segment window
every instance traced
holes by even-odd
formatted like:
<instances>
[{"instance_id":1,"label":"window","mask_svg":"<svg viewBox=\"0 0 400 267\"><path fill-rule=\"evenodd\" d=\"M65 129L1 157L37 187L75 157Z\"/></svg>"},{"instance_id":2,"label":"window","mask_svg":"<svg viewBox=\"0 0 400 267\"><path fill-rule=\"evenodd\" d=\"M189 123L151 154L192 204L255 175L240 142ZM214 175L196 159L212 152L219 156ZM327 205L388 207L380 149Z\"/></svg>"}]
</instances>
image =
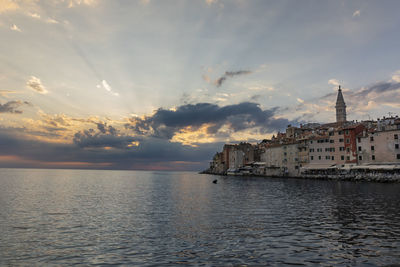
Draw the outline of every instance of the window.
<instances>
[{"instance_id":1,"label":"window","mask_svg":"<svg viewBox=\"0 0 400 267\"><path fill-rule=\"evenodd\" d=\"M321 156L318 156L318 159L321 160Z\"/></svg>"},{"instance_id":2,"label":"window","mask_svg":"<svg viewBox=\"0 0 400 267\"><path fill-rule=\"evenodd\" d=\"M398 139L398 134L394 134L394 139Z\"/></svg>"},{"instance_id":3,"label":"window","mask_svg":"<svg viewBox=\"0 0 400 267\"><path fill-rule=\"evenodd\" d=\"M345 139L341 138L340 137L339 142L344 142L344 140Z\"/></svg>"},{"instance_id":4,"label":"window","mask_svg":"<svg viewBox=\"0 0 400 267\"><path fill-rule=\"evenodd\" d=\"M312 161L314 158L313 156L310 157Z\"/></svg>"},{"instance_id":5,"label":"window","mask_svg":"<svg viewBox=\"0 0 400 267\"><path fill-rule=\"evenodd\" d=\"M372 155L372 160L375 160L375 155Z\"/></svg>"},{"instance_id":6,"label":"window","mask_svg":"<svg viewBox=\"0 0 400 267\"><path fill-rule=\"evenodd\" d=\"M347 136L349 134L349 130L346 130L345 133Z\"/></svg>"},{"instance_id":7,"label":"window","mask_svg":"<svg viewBox=\"0 0 400 267\"><path fill-rule=\"evenodd\" d=\"M326 156L325 159L328 160L330 159L330 156Z\"/></svg>"},{"instance_id":8,"label":"window","mask_svg":"<svg viewBox=\"0 0 400 267\"><path fill-rule=\"evenodd\" d=\"M343 135L343 131L339 131L338 133L339 135Z\"/></svg>"},{"instance_id":9,"label":"window","mask_svg":"<svg viewBox=\"0 0 400 267\"><path fill-rule=\"evenodd\" d=\"M330 143L334 143L334 140L330 140Z\"/></svg>"},{"instance_id":10,"label":"window","mask_svg":"<svg viewBox=\"0 0 400 267\"><path fill-rule=\"evenodd\" d=\"M347 160L349 161L350 160L350 156L347 156L346 159Z\"/></svg>"},{"instance_id":11,"label":"window","mask_svg":"<svg viewBox=\"0 0 400 267\"><path fill-rule=\"evenodd\" d=\"M341 159L342 160L344 160L344 156L342 154Z\"/></svg>"},{"instance_id":12,"label":"window","mask_svg":"<svg viewBox=\"0 0 400 267\"><path fill-rule=\"evenodd\" d=\"M371 146L371 151L374 151L374 146Z\"/></svg>"},{"instance_id":13,"label":"window","mask_svg":"<svg viewBox=\"0 0 400 267\"><path fill-rule=\"evenodd\" d=\"M397 159L400 159L400 154L397 154Z\"/></svg>"},{"instance_id":14,"label":"window","mask_svg":"<svg viewBox=\"0 0 400 267\"><path fill-rule=\"evenodd\" d=\"M332 156L331 159L334 160L334 156Z\"/></svg>"},{"instance_id":15,"label":"window","mask_svg":"<svg viewBox=\"0 0 400 267\"><path fill-rule=\"evenodd\" d=\"M329 132L329 136L333 136L334 134L334 132Z\"/></svg>"},{"instance_id":16,"label":"window","mask_svg":"<svg viewBox=\"0 0 400 267\"><path fill-rule=\"evenodd\" d=\"M310 144L313 144L313 141L311 139Z\"/></svg>"},{"instance_id":17,"label":"window","mask_svg":"<svg viewBox=\"0 0 400 267\"><path fill-rule=\"evenodd\" d=\"M350 148L348 146L346 149L347 154L348 153L350 153Z\"/></svg>"},{"instance_id":18,"label":"window","mask_svg":"<svg viewBox=\"0 0 400 267\"><path fill-rule=\"evenodd\" d=\"M350 143L350 139L347 138L346 141L347 145L348 144Z\"/></svg>"},{"instance_id":19,"label":"window","mask_svg":"<svg viewBox=\"0 0 400 267\"><path fill-rule=\"evenodd\" d=\"M374 137L372 135L370 138L370 141L374 141Z\"/></svg>"},{"instance_id":20,"label":"window","mask_svg":"<svg viewBox=\"0 0 400 267\"><path fill-rule=\"evenodd\" d=\"M399 149L399 144L395 144L395 149Z\"/></svg>"},{"instance_id":21,"label":"window","mask_svg":"<svg viewBox=\"0 0 400 267\"><path fill-rule=\"evenodd\" d=\"M359 160L362 160L362 156L359 156Z\"/></svg>"},{"instance_id":22,"label":"window","mask_svg":"<svg viewBox=\"0 0 400 267\"><path fill-rule=\"evenodd\" d=\"M362 151L362 147L360 145L358 148L358 151Z\"/></svg>"},{"instance_id":23,"label":"window","mask_svg":"<svg viewBox=\"0 0 400 267\"><path fill-rule=\"evenodd\" d=\"M340 147L339 150L341 151L345 151L345 147Z\"/></svg>"},{"instance_id":24,"label":"window","mask_svg":"<svg viewBox=\"0 0 400 267\"><path fill-rule=\"evenodd\" d=\"M359 136L358 138L358 142L360 143L361 142L361 138Z\"/></svg>"}]
</instances>

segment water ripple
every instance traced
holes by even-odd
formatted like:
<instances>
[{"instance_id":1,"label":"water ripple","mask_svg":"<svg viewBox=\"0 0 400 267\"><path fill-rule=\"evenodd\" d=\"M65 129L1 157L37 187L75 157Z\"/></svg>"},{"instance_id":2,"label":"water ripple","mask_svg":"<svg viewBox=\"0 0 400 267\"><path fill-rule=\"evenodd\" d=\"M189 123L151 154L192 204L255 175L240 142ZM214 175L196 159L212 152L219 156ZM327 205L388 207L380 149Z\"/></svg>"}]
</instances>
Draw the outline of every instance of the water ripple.
<instances>
[{"instance_id":1,"label":"water ripple","mask_svg":"<svg viewBox=\"0 0 400 267\"><path fill-rule=\"evenodd\" d=\"M103 265L166 266L188 265L211 266L388 266L400 263L400 185L284 179L221 177L217 186L211 182L215 177L191 173L55 170L28 170L2 169L0 176L0 237L0 265Z\"/></svg>"}]
</instances>

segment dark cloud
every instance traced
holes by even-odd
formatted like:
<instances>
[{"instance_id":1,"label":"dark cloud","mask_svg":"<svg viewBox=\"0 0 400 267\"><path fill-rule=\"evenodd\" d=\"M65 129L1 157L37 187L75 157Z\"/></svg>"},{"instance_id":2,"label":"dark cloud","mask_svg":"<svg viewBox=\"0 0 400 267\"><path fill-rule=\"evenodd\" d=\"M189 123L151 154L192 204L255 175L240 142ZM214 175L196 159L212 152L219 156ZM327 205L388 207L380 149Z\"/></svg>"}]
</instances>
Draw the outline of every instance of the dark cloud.
<instances>
[{"instance_id":1,"label":"dark cloud","mask_svg":"<svg viewBox=\"0 0 400 267\"><path fill-rule=\"evenodd\" d=\"M396 91L400 88L400 83L394 82L380 82L369 87L363 88L354 92L348 92L350 93L350 97L355 98L359 100L363 100L372 93L382 94L384 93L388 93ZM395 100L398 101L398 100L399 99Z\"/></svg>"},{"instance_id":2,"label":"dark cloud","mask_svg":"<svg viewBox=\"0 0 400 267\"><path fill-rule=\"evenodd\" d=\"M130 136L121 135L117 135L117 131L114 127L110 126L101 123L97 123L98 131L91 129L85 130L75 133L73 140L74 144L78 145L79 147L86 148L101 148L108 147L122 149L128 149L132 143L137 140L134 137Z\"/></svg>"},{"instance_id":3,"label":"dark cloud","mask_svg":"<svg viewBox=\"0 0 400 267\"><path fill-rule=\"evenodd\" d=\"M24 113L20 110L17 109L23 105L30 105L30 103L26 101L10 101L2 105L0 102L0 113L10 113L19 114Z\"/></svg>"},{"instance_id":4,"label":"dark cloud","mask_svg":"<svg viewBox=\"0 0 400 267\"><path fill-rule=\"evenodd\" d=\"M109 134L102 134L98 131L92 129L87 132L81 132L77 135L72 144L49 143L43 141L35 140L16 134L17 129L0 128L0 156L14 156L20 158L20 161L16 160L9 162L0 161L0 167L52 167L85 168L85 165L62 165L63 162L82 162L92 164L108 163L102 167L98 166L95 168L118 169L170 169L193 170L201 170L207 167L209 160L216 151L222 149L223 143L198 144L198 147L187 146L177 143L162 139L149 137L137 139L131 136L116 136ZM138 140L139 144L128 149L125 145L129 142L134 140ZM107 150L100 147L110 146L116 148L125 148ZM37 165L42 161L45 165ZM29 160L35 161L29 164ZM94 168L89 165L88 168Z\"/></svg>"},{"instance_id":5,"label":"dark cloud","mask_svg":"<svg viewBox=\"0 0 400 267\"><path fill-rule=\"evenodd\" d=\"M214 80L214 84L218 87L219 87L225 82L228 77L232 77L236 76L241 75L251 74L253 72L246 70L242 70L238 71L230 71L224 72L226 73L215 81Z\"/></svg>"},{"instance_id":6,"label":"dark cloud","mask_svg":"<svg viewBox=\"0 0 400 267\"><path fill-rule=\"evenodd\" d=\"M96 124L98 129L101 133L106 134L108 133L112 135L116 135L117 134L117 130L112 126L111 125L107 126L107 124L102 122L97 122L94 124Z\"/></svg>"},{"instance_id":7,"label":"dark cloud","mask_svg":"<svg viewBox=\"0 0 400 267\"><path fill-rule=\"evenodd\" d=\"M229 105L221 107L215 104L207 103L189 104L180 106L175 110L171 110L161 109L157 110L155 114L144 118L130 118L131 122L126 124L125 127L131 129L137 134L156 137L166 139L171 139L176 132L190 125L194 130L205 124L210 124L209 133L216 133L224 124L236 131L257 127L261 127L266 134L278 130L283 130L289 123L294 124L297 122L290 122L286 119L278 119L274 118L277 108L262 110L258 103L244 102L239 104Z\"/></svg>"}]
</instances>

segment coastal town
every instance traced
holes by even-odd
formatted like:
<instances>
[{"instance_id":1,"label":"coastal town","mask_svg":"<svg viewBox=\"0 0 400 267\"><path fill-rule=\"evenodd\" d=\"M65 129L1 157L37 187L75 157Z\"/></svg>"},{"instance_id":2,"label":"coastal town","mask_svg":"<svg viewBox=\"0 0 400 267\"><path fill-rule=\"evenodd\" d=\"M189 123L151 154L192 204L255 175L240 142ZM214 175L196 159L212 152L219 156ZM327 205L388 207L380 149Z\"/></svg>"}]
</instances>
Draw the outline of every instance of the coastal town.
<instances>
[{"instance_id":1,"label":"coastal town","mask_svg":"<svg viewBox=\"0 0 400 267\"><path fill-rule=\"evenodd\" d=\"M256 144L252 144L244 142L237 144L225 144L222 151L215 154L206 173L224 175L244 175L278 177L292 177L352 180L360 180L390 182L400 182L400 118L396 116L384 117L376 120L358 121L347 121L346 106L341 87L339 86L336 103L336 122L323 124L315 123L301 124L299 127L288 125L285 132L273 135L271 139L265 139Z\"/></svg>"}]
</instances>

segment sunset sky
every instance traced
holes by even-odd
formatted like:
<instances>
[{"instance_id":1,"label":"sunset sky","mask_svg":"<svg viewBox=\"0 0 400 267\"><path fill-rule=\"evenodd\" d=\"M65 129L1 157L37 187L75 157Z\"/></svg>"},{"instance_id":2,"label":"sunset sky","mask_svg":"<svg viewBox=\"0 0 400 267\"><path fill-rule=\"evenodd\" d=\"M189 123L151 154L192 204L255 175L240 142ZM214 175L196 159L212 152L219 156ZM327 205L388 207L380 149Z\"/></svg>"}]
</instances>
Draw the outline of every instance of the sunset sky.
<instances>
[{"instance_id":1,"label":"sunset sky","mask_svg":"<svg viewBox=\"0 0 400 267\"><path fill-rule=\"evenodd\" d=\"M349 120L366 120L400 113L400 1L326 1L204 0L134 0L130 1L108 0L51 0L47 1L27 0L0 0L0 167L87 168L177 170L203 170L215 152L221 150L224 143L242 141L257 142L285 129L288 124L298 125L307 122L333 122L335 118L334 108L337 86L342 84Z\"/></svg>"}]
</instances>

